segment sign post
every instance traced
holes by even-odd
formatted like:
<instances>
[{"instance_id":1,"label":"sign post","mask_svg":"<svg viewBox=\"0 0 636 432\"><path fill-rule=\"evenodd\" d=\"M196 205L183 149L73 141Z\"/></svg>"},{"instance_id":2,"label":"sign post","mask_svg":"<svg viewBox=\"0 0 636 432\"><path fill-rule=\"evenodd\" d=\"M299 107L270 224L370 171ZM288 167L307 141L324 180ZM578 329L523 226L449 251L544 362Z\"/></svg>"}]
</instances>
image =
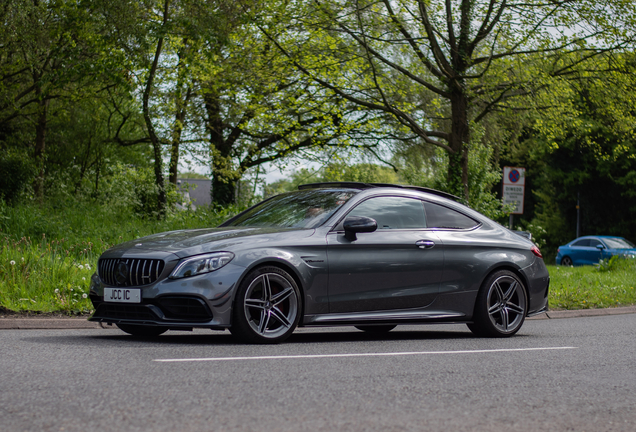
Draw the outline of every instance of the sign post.
<instances>
[{"instance_id":1,"label":"sign post","mask_svg":"<svg viewBox=\"0 0 636 432\"><path fill-rule=\"evenodd\" d=\"M523 214L524 207L525 185L525 168L513 167L504 167L503 172L503 205L514 204L515 206L510 215L509 229L513 229L513 214Z\"/></svg>"}]
</instances>

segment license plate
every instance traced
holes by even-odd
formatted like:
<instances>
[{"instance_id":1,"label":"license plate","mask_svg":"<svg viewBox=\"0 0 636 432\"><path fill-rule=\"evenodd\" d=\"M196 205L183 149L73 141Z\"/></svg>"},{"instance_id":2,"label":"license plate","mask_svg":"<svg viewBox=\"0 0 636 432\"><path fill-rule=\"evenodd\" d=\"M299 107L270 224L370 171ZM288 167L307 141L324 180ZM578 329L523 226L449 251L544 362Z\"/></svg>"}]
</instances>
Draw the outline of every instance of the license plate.
<instances>
[{"instance_id":1,"label":"license plate","mask_svg":"<svg viewBox=\"0 0 636 432\"><path fill-rule=\"evenodd\" d=\"M141 289L115 288L104 288L104 301L107 302L137 303L141 303Z\"/></svg>"}]
</instances>

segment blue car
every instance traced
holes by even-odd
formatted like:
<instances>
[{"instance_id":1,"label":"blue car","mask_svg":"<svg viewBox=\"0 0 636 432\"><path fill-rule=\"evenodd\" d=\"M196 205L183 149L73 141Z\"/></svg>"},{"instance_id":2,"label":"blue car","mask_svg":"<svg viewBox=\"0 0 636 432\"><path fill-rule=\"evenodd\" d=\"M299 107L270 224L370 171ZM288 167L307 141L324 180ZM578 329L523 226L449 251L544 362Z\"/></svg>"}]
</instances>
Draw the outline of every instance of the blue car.
<instances>
[{"instance_id":1,"label":"blue car","mask_svg":"<svg viewBox=\"0 0 636 432\"><path fill-rule=\"evenodd\" d=\"M584 236L576 239L565 245L558 248L556 260L556 264L566 266L592 265L597 263L602 259L606 259L616 255L621 255L629 257L636 257L636 246L632 243L624 238L611 236Z\"/></svg>"}]
</instances>

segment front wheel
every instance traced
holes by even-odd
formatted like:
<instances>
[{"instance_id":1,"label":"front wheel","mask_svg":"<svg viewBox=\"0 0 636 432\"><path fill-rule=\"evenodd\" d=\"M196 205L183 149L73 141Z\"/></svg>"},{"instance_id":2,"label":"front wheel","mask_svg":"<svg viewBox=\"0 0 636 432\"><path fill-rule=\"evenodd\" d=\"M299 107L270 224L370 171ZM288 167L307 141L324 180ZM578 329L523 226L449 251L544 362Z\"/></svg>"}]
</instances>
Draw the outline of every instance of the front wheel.
<instances>
[{"instance_id":1,"label":"front wheel","mask_svg":"<svg viewBox=\"0 0 636 432\"><path fill-rule=\"evenodd\" d=\"M521 327L525 319L528 307L525 287L517 275L510 271L501 270L493 273L485 280L477 296L473 317L473 323L468 324L469 329L478 336L491 337L508 337L514 335Z\"/></svg>"},{"instance_id":2,"label":"front wheel","mask_svg":"<svg viewBox=\"0 0 636 432\"><path fill-rule=\"evenodd\" d=\"M234 304L233 320L230 331L242 341L250 343L278 343L283 341L291 335L299 322L301 311L301 303L300 291L294 279L286 272L280 268L267 266L258 268L249 273L239 287Z\"/></svg>"},{"instance_id":3,"label":"front wheel","mask_svg":"<svg viewBox=\"0 0 636 432\"><path fill-rule=\"evenodd\" d=\"M125 324L116 324L121 330L136 337L146 338L155 337L160 335L166 332L169 328L158 326L130 325Z\"/></svg>"}]
</instances>

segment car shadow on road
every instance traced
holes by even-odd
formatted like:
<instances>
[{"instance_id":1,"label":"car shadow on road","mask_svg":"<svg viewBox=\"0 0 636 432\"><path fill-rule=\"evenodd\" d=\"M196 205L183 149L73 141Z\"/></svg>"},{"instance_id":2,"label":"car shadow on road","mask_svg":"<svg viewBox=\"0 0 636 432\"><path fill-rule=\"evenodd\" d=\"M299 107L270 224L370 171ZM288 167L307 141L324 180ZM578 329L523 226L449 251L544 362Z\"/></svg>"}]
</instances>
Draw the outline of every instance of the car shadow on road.
<instances>
[{"instance_id":1,"label":"car shadow on road","mask_svg":"<svg viewBox=\"0 0 636 432\"><path fill-rule=\"evenodd\" d=\"M162 345L212 345L225 346L234 345L241 346L245 345L227 331L223 332L205 333L199 330L192 333L186 332L169 332L161 336L150 338L135 337L124 333L111 333L105 334L91 330L89 334L66 334L31 337L23 338L24 342L66 345L105 346ZM464 339L474 341L480 339L468 331L408 329L400 330L399 328L387 333L375 334L355 330L327 329L320 331L313 329L309 331L299 330L283 343L284 345L303 344L332 344L358 342L399 341L456 340ZM524 335L518 335L514 338L524 337Z\"/></svg>"}]
</instances>

